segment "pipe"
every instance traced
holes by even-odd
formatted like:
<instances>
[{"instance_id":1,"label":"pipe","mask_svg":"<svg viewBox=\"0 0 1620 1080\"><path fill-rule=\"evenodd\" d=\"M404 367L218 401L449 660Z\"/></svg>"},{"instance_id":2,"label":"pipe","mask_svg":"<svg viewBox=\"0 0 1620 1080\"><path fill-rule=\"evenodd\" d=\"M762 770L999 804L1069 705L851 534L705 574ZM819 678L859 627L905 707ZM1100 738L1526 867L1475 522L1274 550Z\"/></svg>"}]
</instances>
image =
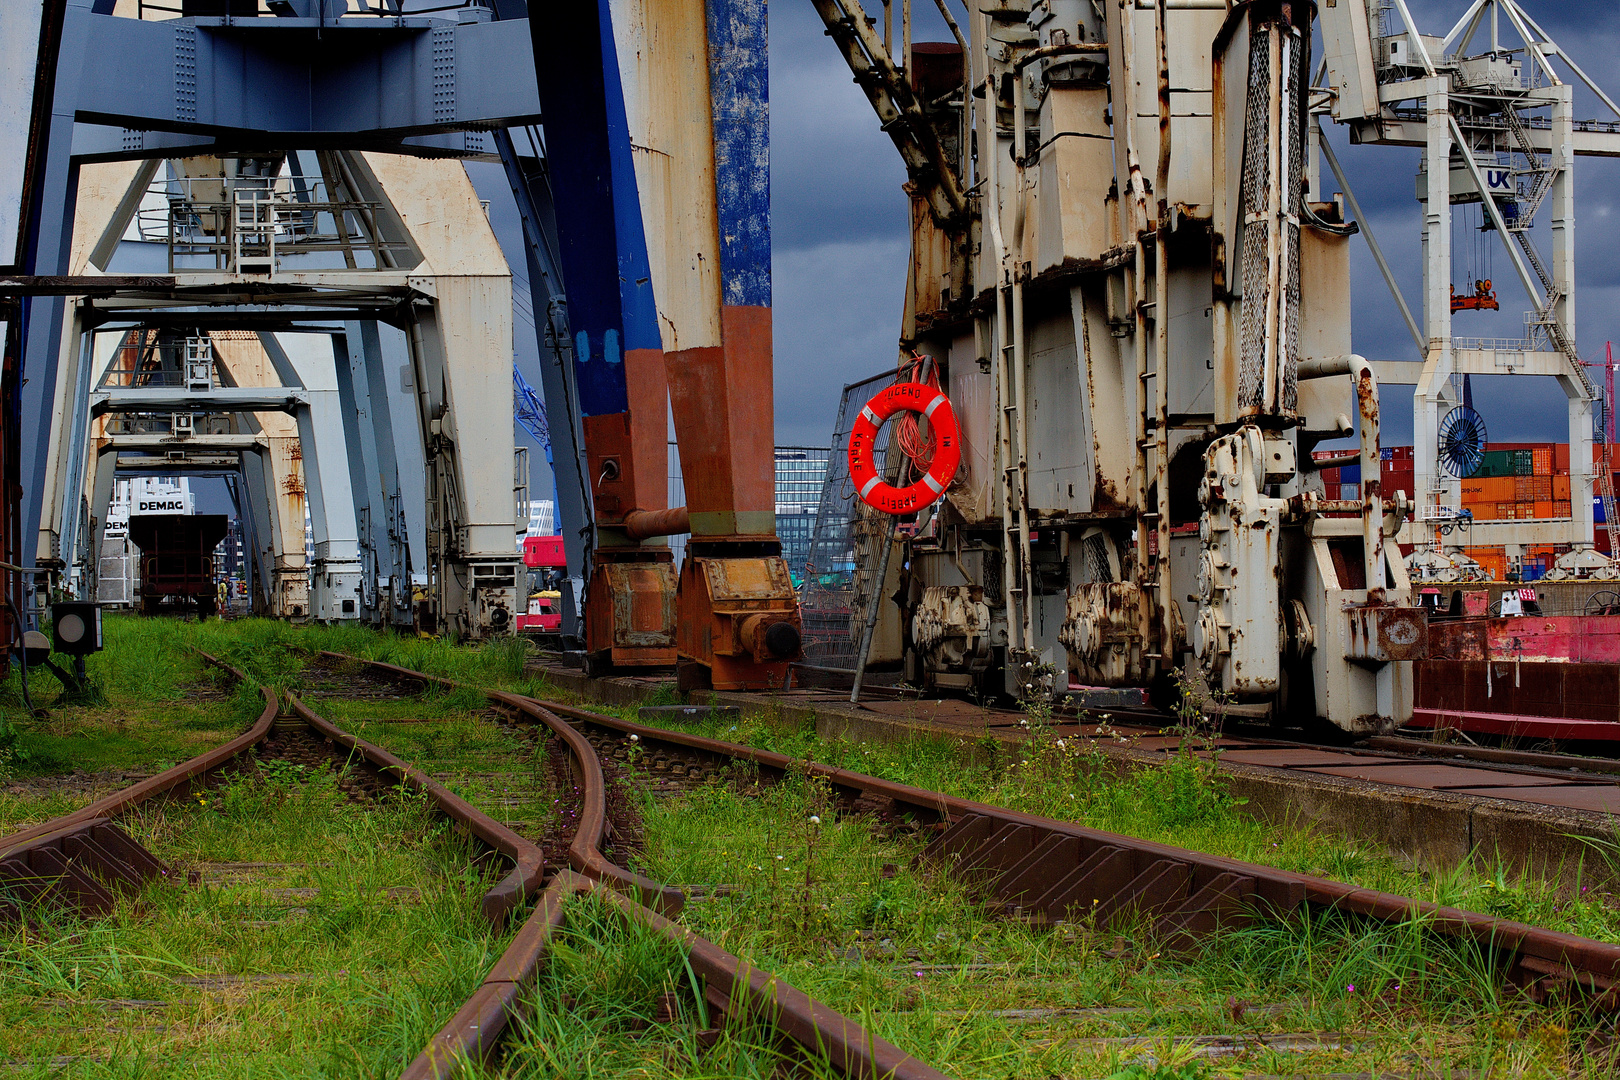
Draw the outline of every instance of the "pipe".
<instances>
[{"instance_id":1,"label":"pipe","mask_svg":"<svg viewBox=\"0 0 1620 1080\"><path fill-rule=\"evenodd\" d=\"M1022 649L1033 650L1035 645L1033 626L1033 581L1030 512L1028 492L1028 384L1022 274L1024 263L1024 236L1028 205L1024 161L1026 149L1026 112L1022 75L1013 80L1013 115L1014 207L1013 264L1011 268L1010 316L1012 336L1012 369L1016 410L1018 505L1020 529L1020 563L1022 571Z\"/></svg>"},{"instance_id":2,"label":"pipe","mask_svg":"<svg viewBox=\"0 0 1620 1080\"><path fill-rule=\"evenodd\" d=\"M990 52L990 18L985 14L986 39L985 56L986 60L985 99L988 154L983 155L986 172L985 181L990 203L984 215L989 225L996 275L996 305L993 343L996 355L996 393L997 435L1004 489L1001 504L1003 547L1002 570L1002 600L1008 611L1009 638L1013 637L1014 572L1012 511L1008 480L1012 455L1012 440L1008 410L1009 396L1007 302L1004 295L1007 255L1001 224L1000 160L995 81L988 71L993 62Z\"/></svg>"},{"instance_id":3,"label":"pipe","mask_svg":"<svg viewBox=\"0 0 1620 1080\"><path fill-rule=\"evenodd\" d=\"M628 538L637 541L658 537L680 535L690 533L690 519L687 507L681 506L657 511L636 509L626 514L622 524Z\"/></svg>"},{"instance_id":4,"label":"pipe","mask_svg":"<svg viewBox=\"0 0 1620 1080\"><path fill-rule=\"evenodd\" d=\"M1155 448L1156 515L1154 520L1157 554L1154 571L1160 620L1159 670L1172 671L1176 662L1174 606L1170 576L1169 453L1169 286L1168 243L1170 224L1168 190L1172 145L1171 107L1165 0L1160 0L1154 23L1158 64L1157 91L1159 117L1159 142L1155 186L1157 205L1154 278Z\"/></svg>"},{"instance_id":5,"label":"pipe","mask_svg":"<svg viewBox=\"0 0 1620 1080\"><path fill-rule=\"evenodd\" d=\"M858 704L880 607L884 599L882 593L885 585L897 522L897 517L885 515L887 520L883 536L883 550L880 557L876 577L869 591L868 608L864 622L850 698L850 704Z\"/></svg>"},{"instance_id":6,"label":"pipe","mask_svg":"<svg viewBox=\"0 0 1620 1080\"><path fill-rule=\"evenodd\" d=\"M1369 601L1383 601L1386 573L1384 546L1384 514L1381 487L1380 421L1377 379L1370 363L1358 354L1300 361L1296 375L1299 381L1342 375L1350 375L1358 406L1362 497L1360 504L1363 521L1364 567Z\"/></svg>"},{"instance_id":7,"label":"pipe","mask_svg":"<svg viewBox=\"0 0 1620 1080\"><path fill-rule=\"evenodd\" d=\"M1065 56L1107 52L1109 45L1105 42L1081 42L1059 45L1049 45L1036 48L1020 56L1013 64L1013 71L1021 73L1024 68L1030 64L1042 60Z\"/></svg>"}]
</instances>

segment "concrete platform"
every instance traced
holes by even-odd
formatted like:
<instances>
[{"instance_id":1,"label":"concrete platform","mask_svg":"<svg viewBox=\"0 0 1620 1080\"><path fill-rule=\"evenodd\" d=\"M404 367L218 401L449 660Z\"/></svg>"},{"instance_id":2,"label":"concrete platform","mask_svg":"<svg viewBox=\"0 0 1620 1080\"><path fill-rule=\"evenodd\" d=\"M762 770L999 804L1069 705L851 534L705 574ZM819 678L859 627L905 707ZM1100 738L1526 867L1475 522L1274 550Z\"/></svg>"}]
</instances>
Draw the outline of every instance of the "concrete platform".
<instances>
[{"instance_id":1,"label":"concrete platform","mask_svg":"<svg viewBox=\"0 0 1620 1080\"><path fill-rule=\"evenodd\" d=\"M1562 779L1312 747L1278 746L1263 739L1217 739L1218 764L1247 813L1269 826L1311 829L1381 845L1409 863L1442 871L1473 860L1488 870L1499 862L1511 872L1549 879L1570 888L1620 880L1581 838L1615 841L1614 815L1620 812L1620 784L1592 783L1590 776ZM743 713L795 726L812 725L821 738L899 743L925 736L955 741L966 761L1017 757L1029 736L1021 715L957 700L877 700L850 705L847 690L797 689L758 693L703 692L692 703L739 707ZM1142 725L1133 717L1131 723L1057 725L1047 730L1088 741L1111 771L1153 767L1182 746L1181 737ZM667 701L674 688L673 672L594 679L558 662L532 658L528 669L587 702L637 706L656 693Z\"/></svg>"}]
</instances>

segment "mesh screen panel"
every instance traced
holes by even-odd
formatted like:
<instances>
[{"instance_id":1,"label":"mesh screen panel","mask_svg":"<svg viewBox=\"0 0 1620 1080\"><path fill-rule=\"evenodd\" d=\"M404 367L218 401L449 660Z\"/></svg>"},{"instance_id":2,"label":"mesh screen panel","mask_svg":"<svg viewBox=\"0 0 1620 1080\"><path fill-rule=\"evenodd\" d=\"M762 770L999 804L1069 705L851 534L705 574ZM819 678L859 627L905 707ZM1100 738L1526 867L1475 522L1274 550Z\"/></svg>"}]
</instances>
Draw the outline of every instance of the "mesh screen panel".
<instances>
[{"instance_id":1,"label":"mesh screen panel","mask_svg":"<svg viewBox=\"0 0 1620 1080\"><path fill-rule=\"evenodd\" d=\"M859 644L859 628L865 617L865 598L871 591L868 582L876 567L857 567L855 524L871 513L858 498L849 476L848 441L851 427L861 408L878 390L896 379L892 370L845 387L840 403L804 571L804 584L800 599L805 659L811 665L853 669ZM882 427L874 444L874 458L881 475L888 475L886 451L892 425ZM876 545L862 544L863 549L876 549Z\"/></svg>"},{"instance_id":2,"label":"mesh screen panel","mask_svg":"<svg viewBox=\"0 0 1620 1080\"><path fill-rule=\"evenodd\" d=\"M1242 296L1238 401L1240 413L1263 407L1267 335L1266 316L1269 298L1268 271L1266 254L1270 223L1263 218L1244 225L1242 261ZM1272 86L1270 57L1272 40L1267 28L1257 27L1251 37L1242 182L1243 215L1264 214L1269 207L1270 135L1269 127Z\"/></svg>"}]
</instances>

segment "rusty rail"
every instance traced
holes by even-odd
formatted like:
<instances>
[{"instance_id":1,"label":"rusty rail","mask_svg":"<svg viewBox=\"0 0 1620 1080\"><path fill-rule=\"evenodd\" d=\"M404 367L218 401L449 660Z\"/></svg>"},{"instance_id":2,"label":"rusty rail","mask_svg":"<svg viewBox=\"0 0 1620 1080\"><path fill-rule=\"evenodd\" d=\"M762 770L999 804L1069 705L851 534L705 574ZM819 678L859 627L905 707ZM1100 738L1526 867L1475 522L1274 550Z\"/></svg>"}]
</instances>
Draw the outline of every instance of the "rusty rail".
<instances>
[{"instance_id":1,"label":"rusty rail","mask_svg":"<svg viewBox=\"0 0 1620 1080\"><path fill-rule=\"evenodd\" d=\"M1195 852L988 805L755 748L639 724L557 702L531 702L536 710L655 743L663 743L733 760L747 761L776 774L798 771L821 778L841 794L882 798L943 826L924 856L954 864L958 871L984 884L1007 906L1050 917L1075 908L1096 908L1100 920L1133 912L1155 914L1156 924L1173 935L1197 935L1266 914L1284 918L1311 909L1339 911L1390 923L1417 922L1433 932L1491 947L1504 957L1515 980L1535 990L1562 981L1595 992L1602 1007L1620 1010L1620 946L1465 910L1306 875ZM392 665L362 661L405 678L452 684Z\"/></svg>"},{"instance_id":2,"label":"rusty rail","mask_svg":"<svg viewBox=\"0 0 1620 1080\"><path fill-rule=\"evenodd\" d=\"M515 868L483 896L482 909L485 918L497 923L539 890L544 871L543 855L539 847L483 813L433 779L389 752L342 730L321 717L296 698L290 702L293 712L321 735L357 755L380 772L393 774L399 782L431 799L441 812L466 828L474 837L513 862Z\"/></svg>"},{"instance_id":3,"label":"rusty rail","mask_svg":"<svg viewBox=\"0 0 1620 1080\"><path fill-rule=\"evenodd\" d=\"M260 743L267 737L280 710L279 702L273 690L260 687L266 703L262 713L248 730L231 741L126 788L97 800L78 810L22 830L0 839L0 859L5 859L20 847L36 837L59 830L65 826L95 818L116 819L135 806L215 768ZM206 653L199 653L205 662L229 673L239 681L247 681L243 672Z\"/></svg>"},{"instance_id":4,"label":"rusty rail","mask_svg":"<svg viewBox=\"0 0 1620 1080\"><path fill-rule=\"evenodd\" d=\"M110 914L116 902L114 890L132 894L148 881L168 874L166 866L116 825L116 820L141 803L166 793L218 767L265 740L281 707L272 689L260 687L266 706L254 724L237 738L131 786L97 800L80 809L0 838L0 884L32 903L47 903L70 907L90 917ZM206 662L245 682L244 673L206 653L198 653ZM21 916L19 905L0 898L0 922Z\"/></svg>"},{"instance_id":5,"label":"rusty rail","mask_svg":"<svg viewBox=\"0 0 1620 1080\"><path fill-rule=\"evenodd\" d=\"M655 912L593 880L589 888L627 920L640 923L685 948L693 971L706 983L706 1001L723 1011L738 1006L773 1025L778 1031L812 1053L824 1054L837 1069L849 1076L901 1080L947 1080L947 1075L903 1052L822 1003L766 971L762 971Z\"/></svg>"},{"instance_id":6,"label":"rusty rail","mask_svg":"<svg viewBox=\"0 0 1620 1080\"><path fill-rule=\"evenodd\" d=\"M579 872L559 871L524 931L541 919L528 942L515 942L507 957L519 949L522 959L501 976L506 955L475 994L402 1075L402 1080L436 1080L456 1074L462 1062L483 1058L496 1043L488 1025L503 1023L519 986L530 979L543 958L544 940L561 924L564 898L572 892L592 892L624 919L647 927L685 948L693 971L705 981L707 1001L722 1010L736 1007L764 1021L811 1055L824 1056L844 1074L868 1080L947 1080L947 1076L897 1048L821 1002L687 930L645 904L652 903L673 915L685 900L681 891L657 884L607 860L596 847L606 831L605 782L598 757L583 735L536 700L497 691L485 691L490 699L545 725L565 743L578 766L583 805L569 859ZM317 655L338 662L363 664L398 679L446 688L457 686L450 680L379 661L323 651Z\"/></svg>"},{"instance_id":7,"label":"rusty rail","mask_svg":"<svg viewBox=\"0 0 1620 1080\"><path fill-rule=\"evenodd\" d=\"M561 716L657 742L747 761L781 774L795 769L822 778L842 793L883 797L946 825L927 850L927 857L954 861L959 870L985 884L1007 905L1049 914L1098 900L1099 915L1148 912L1169 932L1198 935L1221 925L1234 925L1267 908L1280 917L1312 908L1340 911L1391 923L1418 921L1434 932L1494 947L1508 959L1511 972L1524 984L1567 981L1600 993L1607 1008L1620 1008L1620 953L1618 945L1316 877L1199 853L988 805L750 747L647 726L550 701L546 706Z\"/></svg>"},{"instance_id":8,"label":"rusty rail","mask_svg":"<svg viewBox=\"0 0 1620 1080\"><path fill-rule=\"evenodd\" d=\"M400 1075L400 1080L442 1080L457 1074L464 1063L486 1060L492 1053L511 1020L525 1013L521 994L534 981L554 933L564 924L564 902L584 881L565 872L560 873L540 897L532 914L474 993Z\"/></svg>"}]
</instances>

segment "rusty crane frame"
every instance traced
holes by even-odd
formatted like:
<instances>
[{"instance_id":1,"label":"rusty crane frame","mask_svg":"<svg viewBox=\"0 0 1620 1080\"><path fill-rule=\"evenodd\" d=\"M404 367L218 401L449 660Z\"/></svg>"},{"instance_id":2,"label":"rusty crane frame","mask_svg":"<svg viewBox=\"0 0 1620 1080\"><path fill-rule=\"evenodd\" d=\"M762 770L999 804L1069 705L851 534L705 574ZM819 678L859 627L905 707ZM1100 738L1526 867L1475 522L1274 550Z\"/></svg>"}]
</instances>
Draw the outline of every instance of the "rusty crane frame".
<instances>
[{"instance_id":1,"label":"rusty crane frame","mask_svg":"<svg viewBox=\"0 0 1620 1080\"><path fill-rule=\"evenodd\" d=\"M1306 137L1313 5L1275 1L1049 0L968 4L950 43L899 42L853 0L816 0L818 10L908 167L913 249L898 345L933 357L962 429L963 465L942 501L914 521L893 631L874 643L872 661L902 664L915 682L1034 700L1080 687L1191 687L1251 716L1364 731L1393 727L1411 715L1411 660L1424 654L1425 628L1392 536L1406 505L1378 491L1378 388L1372 366L1352 351L1349 330L1349 235L1343 208L1306 188L1314 147ZM1357 433L1366 484L1359 500L1328 500L1312 447Z\"/></svg>"}]
</instances>

